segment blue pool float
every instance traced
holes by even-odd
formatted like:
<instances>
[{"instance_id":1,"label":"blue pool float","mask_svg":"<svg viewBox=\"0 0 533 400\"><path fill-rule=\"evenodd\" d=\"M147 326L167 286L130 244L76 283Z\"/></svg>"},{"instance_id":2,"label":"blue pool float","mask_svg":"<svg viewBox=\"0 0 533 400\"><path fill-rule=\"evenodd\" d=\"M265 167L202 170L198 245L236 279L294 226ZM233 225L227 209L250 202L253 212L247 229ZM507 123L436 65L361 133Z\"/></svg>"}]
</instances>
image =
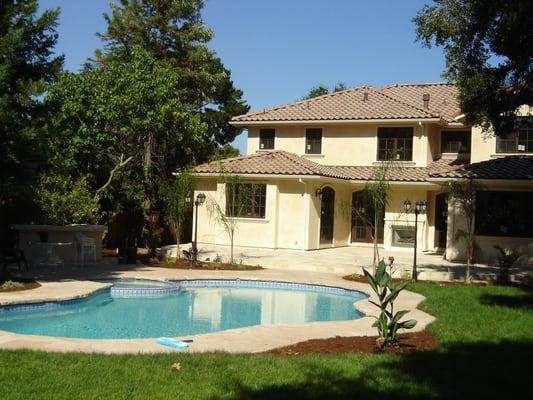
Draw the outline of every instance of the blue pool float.
<instances>
[{"instance_id":1,"label":"blue pool float","mask_svg":"<svg viewBox=\"0 0 533 400\"><path fill-rule=\"evenodd\" d=\"M158 344L178 349L183 349L187 347L189 346L186 342L177 340L172 338L165 337L161 337L156 340Z\"/></svg>"}]
</instances>

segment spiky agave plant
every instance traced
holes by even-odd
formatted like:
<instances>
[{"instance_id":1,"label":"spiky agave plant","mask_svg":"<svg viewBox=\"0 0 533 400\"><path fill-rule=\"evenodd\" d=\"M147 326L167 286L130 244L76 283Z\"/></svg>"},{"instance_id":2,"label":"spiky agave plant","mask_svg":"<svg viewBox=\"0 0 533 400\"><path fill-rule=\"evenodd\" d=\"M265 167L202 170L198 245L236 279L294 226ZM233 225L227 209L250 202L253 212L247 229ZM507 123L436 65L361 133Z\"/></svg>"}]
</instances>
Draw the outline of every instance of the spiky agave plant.
<instances>
[{"instance_id":1,"label":"spiky agave plant","mask_svg":"<svg viewBox=\"0 0 533 400\"><path fill-rule=\"evenodd\" d=\"M417 321L412 319L403 321L399 320L410 311L405 310L394 312L394 302L398 296L407 286L409 282L404 282L396 284L393 283L391 275L387 270L383 259L379 263L374 276L365 269L363 269L365 275L371 287L378 297L379 304L371 300L369 301L380 309L380 313L373 325L378 329L381 347L385 347L396 343L396 336L399 329L411 329L416 325Z\"/></svg>"}]
</instances>

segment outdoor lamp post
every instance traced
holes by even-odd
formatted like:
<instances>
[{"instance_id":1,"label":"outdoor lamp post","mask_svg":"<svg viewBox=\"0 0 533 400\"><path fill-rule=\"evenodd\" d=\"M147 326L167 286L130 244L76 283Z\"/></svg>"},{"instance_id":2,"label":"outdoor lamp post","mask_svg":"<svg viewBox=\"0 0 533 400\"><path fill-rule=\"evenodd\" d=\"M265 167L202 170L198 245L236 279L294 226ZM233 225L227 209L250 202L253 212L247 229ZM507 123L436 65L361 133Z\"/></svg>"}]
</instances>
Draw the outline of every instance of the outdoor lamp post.
<instances>
[{"instance_id":1,"label":"outdoor lamp post","mask_svg":"<svg viewBox=\"0 0 533 400\"><path fill-rule=\"evenodd\" d=\"M416 259L417 255L417 237L418 219L418 215L426 213L427 205L427 201L423 200L418 200L415 204L414 212L415 216L415 221L414 244L414 252L413 261L412 278L417 282L417 263ZM413 204L407 199L403 203L405 211L409 212Z\"/></svg>"},{"instance_id":2,"label":"outdoor lamp post","mask_svg":"<svg viewBox=\"0 0 533 400\"><path fill-rule=\"evenodd\" d=\"M199 193L196 198L196 199L194 203L195 209L195 219L194 236L194 240L192 245L193 259L195 263L197 260L198 249L197 248L197 235L198 213L198 207L202 205L204 203L206 199L206 195L203 193ZM189 197L186 198L186 202L188 198L188 200L189 204L192 199Z\"/></svg>"}]
</instances>

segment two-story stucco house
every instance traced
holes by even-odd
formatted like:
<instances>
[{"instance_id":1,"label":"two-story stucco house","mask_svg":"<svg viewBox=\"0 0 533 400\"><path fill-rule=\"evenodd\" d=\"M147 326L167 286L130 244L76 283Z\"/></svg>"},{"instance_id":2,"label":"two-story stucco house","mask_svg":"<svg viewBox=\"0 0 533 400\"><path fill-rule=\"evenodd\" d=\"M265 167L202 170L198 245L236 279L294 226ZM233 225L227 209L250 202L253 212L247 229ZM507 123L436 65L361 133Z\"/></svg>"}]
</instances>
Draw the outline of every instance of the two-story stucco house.
<instances>
[{"instance_id":1,"label":"two-story stucco house","mask_svg":"<svg viewBox=\"0 0 533 400\"><path fill-rule=\"evenodd\" d=\"M464 227L465 220L447 198L447 184L450 180L472 178L482 187L477 196L476 228L478 245L477 258L481 261L494 261L494 243L515 248L529 255L525 260L533 260L533 127L525 126L503 138L483 133L481 128L468 126L458 104L456 87L443 83L425 84L401 84L375 88L363 86L235 117L231 124L248 129L247 155L201 165L195 168L199 181L198 191L225 207L226 199L224 185L218 177L221 170L240 176L243 183L250 186L255 194L240 214L226 217L239 219L234 245L244 246L309 250L342 246L369 246L373 239L371 226L355 210L363 205L362 191L366 183L374 179L377 169L394 154L394 165L388 174L391 192L386 211L380 220L378 240L385 249L413 246L415 216L404 210L403 202L408 199L414 204L419 200L427 201L427 212L418 218L417 238L419 250L442 250L448 260L457 260L465 257L464 245L455 233ZM201 206L198 217L198 244L229 245L228 235L206 208ZM529 109L523 109L524 118L531 113Z\"/></svg>"}]
</instances>

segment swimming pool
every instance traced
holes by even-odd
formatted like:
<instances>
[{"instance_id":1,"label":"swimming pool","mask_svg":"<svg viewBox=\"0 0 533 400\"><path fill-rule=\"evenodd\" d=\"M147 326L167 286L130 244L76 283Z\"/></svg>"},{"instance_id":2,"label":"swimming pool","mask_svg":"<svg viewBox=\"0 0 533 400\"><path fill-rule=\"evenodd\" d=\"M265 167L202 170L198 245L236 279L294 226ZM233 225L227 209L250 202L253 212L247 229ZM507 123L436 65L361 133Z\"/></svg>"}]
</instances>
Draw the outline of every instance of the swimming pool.
<instances>
[{"instance_id":1,"label":"swimming pool","mask_svg":"<svg viewBox=\"0 0 533 400\"><path fill-rule=\"evenodd\" d=\"M137 280L123 280L114 282L112 287L97 292L85 298L66 301L4 306L0 308L0 329L21 334L99 339L138 338L152 338L162 336L187 336L257 325L298 324L310 322L351 320L360 318L364 315L355 309L354 303L367 297L364 293L347 289L323 286L281 282L237 280L187 280L175 282L165 282Z\"/></svg>"}]
</instances>

